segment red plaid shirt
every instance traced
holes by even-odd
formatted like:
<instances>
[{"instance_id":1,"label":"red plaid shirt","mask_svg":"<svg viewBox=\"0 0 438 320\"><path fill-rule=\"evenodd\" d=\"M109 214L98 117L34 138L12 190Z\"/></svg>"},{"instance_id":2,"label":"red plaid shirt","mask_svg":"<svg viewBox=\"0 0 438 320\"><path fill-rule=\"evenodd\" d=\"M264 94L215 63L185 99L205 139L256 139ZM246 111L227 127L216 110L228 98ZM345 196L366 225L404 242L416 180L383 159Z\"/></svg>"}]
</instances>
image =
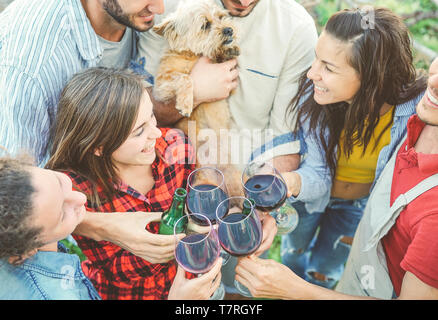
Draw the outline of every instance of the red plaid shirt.
<instances>
[{"instance_id":1,"label":"red plaid shirt","mask_svg":"<svg viewBox=\"0 0 438 320\"><path fill-rule=\"evenodd\" d=\"M165 264L153 264L127 251L116 245L106 241L96 241L80 236L75 236L79 246L89 260L83 264L84 273L91 279L102 299L120 300L124 299L135 300L146 299L150 300L167 299L169 290L176 273L176 264L175 259ZM156 151L162 155L166 162L158 157L152 165L152 170L155 181L154 187L145 196L126 184L122 184L117 187L118 193L112 201L116 212L134 212L138 211L153 212L162 212L170 207L175 190L180 187L185 188L188 176L194 168L194 151L187 138L183 134L171 129L161 129L163 136L156 141ZM73 187L87 194L91 194L91 183L72 172L65 172L73 180ZM87 207L88 211L107 212L112 212L111 205L107 203L97 208L87 201ZM147 228L150 232L158 233L159 222L152 222Z\"/></svg>"}]
</instances>

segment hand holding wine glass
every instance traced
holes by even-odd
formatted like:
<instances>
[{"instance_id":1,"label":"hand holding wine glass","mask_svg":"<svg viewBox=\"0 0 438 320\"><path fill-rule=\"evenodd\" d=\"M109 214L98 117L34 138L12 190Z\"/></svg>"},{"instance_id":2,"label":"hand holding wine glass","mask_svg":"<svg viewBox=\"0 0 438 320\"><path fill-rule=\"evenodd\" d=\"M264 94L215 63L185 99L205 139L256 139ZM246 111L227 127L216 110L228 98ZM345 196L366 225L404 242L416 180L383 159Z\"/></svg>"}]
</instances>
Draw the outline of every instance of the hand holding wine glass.
<instances>
[{"instance_id":1,"label":"hand holding wine glass","mask_svg":"<svg viewBox=\"0 0 438 320\"><path fill-rule=\"evenodd\" d=\"M175 224L174 231L176 244L175 251L175 257L178 264L188 272L200 275L209 272L219 259L221 248L216 231L207 217L203 215L195 213L191 213L180 218ZM222 284L211 299L223 299L225 292ZM180 230L184 230L185 237L181 239L178 234ZM201 229L198 224L202 225Z\"/></svg>"},{"instance_id":2,"label":"hand holding wine glass","mask_svg":"<svg viewBox=\"0 0 438 320\"><path fill-rule=\"evenodd\" d=\"M294 197L298 196L301 190L301 179L300 175L294 172L285 172L281 174L284 178L287 188L287 196L289 197L294 196Z\"/></svg>"},{"instance_id":3,"label":"hand holding wine glass","mask_svg":"<svg viewBox=\"0 0 438 320\"><path fill-rule=\"evenodd\" d=\"M298 225L298 215L295 209L290 205L285 203L288 191L287 185L282 176L273 166L266 162L251 162L246 167L242 174L242 182L244 189L245 195L255 201L256 208L261 211L268 212L277 220L278 234L285 234L291 232Z\"/></svg>"},{"instance_id":4,"label":"hand holding wine glass","mask_svg":"<svg viewBox=\"0 0 438 320\"><path fill-rule=\"evenodd\" d=\"M196 212L205 215L210 221L215 228L216 224L216 210L219 204L228 197L226 185L223 173L216 168L210 167L202 167L192 171L188 178L187 189L188 193L187 200L187 208L189 212ZM229 261L229 255L222 250L220 255L223 259L223 266ZM202 221L197 221L194 215L194 222L201 226L203 225ZM220 217L226 214L226 212L220 213Z\"/></svg>"},{"instance_id":5,"label":"hand holding wine glass","mask_svg":"<svg viewBox=\"0 0 438 320\"><path fill-rule=\"evenodd\" d=\"M178 266L177 272L169 292L168 299L171 300L207 300L221 287L221 274L222 260L220 257L211 269L207 273L200 275L196 278L191 279L187 279L185 275L185 270L180 266Z\"/></svg>"},{"instance_id":6,"label":"hand holding wine glass","mask_svg":"<svg viewBox=\"0 0 438 320\"><path fill-rule=\"evenodd\" d=\"M243 257L253 254L259 247L263 238L262 226L258 214L256 213L254 205L252 201L243 197L230 197L220 203L217 209L217 220L219 224L218 229L218 234L220 243L224 250L230 254L237 257ZM250 297L249 291L243 286L239 282L235 281L235 287L239 290L242 295ZM223 212L227 212L226 216L220 217L219 215Z\"/></svg>"}]
</instances>

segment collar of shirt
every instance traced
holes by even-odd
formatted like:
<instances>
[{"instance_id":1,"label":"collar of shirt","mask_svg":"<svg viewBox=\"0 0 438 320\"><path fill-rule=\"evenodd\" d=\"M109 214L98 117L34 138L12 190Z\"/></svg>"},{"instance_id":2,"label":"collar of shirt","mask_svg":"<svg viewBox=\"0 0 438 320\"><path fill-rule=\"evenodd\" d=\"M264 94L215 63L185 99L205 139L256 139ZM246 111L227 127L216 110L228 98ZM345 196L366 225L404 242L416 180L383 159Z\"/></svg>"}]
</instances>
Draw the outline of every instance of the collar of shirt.
<instances>
[{"instance_id":1,"label":"collar of shirt","mask_svg":"<svg viewBox=\"0 0 438 320\"><path fill-rule=\"evenodd\" d=\"M394 117L399 117L410 116L415 112L416 106L418 103L422 98L424 94L424 92L423 92L419 94L415 98L408 101L407 102L396 105L396 107L394 113Z\"/></svg>"},{"instance_id":2,"label":"collar of shirt","mask_svg":"<svg viewBox=\"0 0 438 320\"><path fill-rule=\"evenodd\" d=\"M121 180L118 185L114 185L114 186L118 191L123 192L131 196L147 203L150 205L151 203L148 196L149 193L155 189L153 188L146 194L145 195L139 192ZM156 186L159 179L158 168L162 160L157 156L155 160L152 165L152 172L155 183Z\"/></svg>"},{"instance_id":3,"label":"collar of shirt","mask_svg":"<svg viewBox=\"0 0 438 320\"><path fill-rule=\"evenodd\" d=\"M414 147L420 135L426 124L419 119L417 115L413 115L409 120L407 126L407 142L405 150L401 151L400 156L403 159L408 162L408 167L418 166L421 173L428 174L434 174L438 172L438 154L431 154L417 153Z\"/></svg>"},{"instance_id":4,"label":"collar of shirt","mask_svg":"<svg viewBox=\"0 0 438 320\"><path fill-rule=\"evenodd\" d=\"M123 192L131 196L147 203L150 205L151 204L149 199L148 199L147 195L143 195L143 194L137 191L133 188L131 187L127 184L123 182L120 182L119 185L116 185L114 186L118 191Z\"/></svg>"},{"instance_id":5,"label":"collar of shirt","mask_svg":"<svg viewBox=\"0 0 438 320\"><path fill-rule=\"evenodd\" d=\"M98 38L90 22L82 5L80 0L68 0L69 17L71 25L73 36L75 37L78 48L81 55L85 60L92 60L99 59L102 55L102 49L99 43Z\"/></svg>"},{"instance_id":6,"label":"collar of shirt","mask_svg":"<svg viewBox=\"0 0 438 320\"><path fill-rule=\"evenodd\" d=\"M77 279L84 278L81 268L79 257L76 255L67 253L67 249L63 244L59 242L58 245L58 252L50 251L39 251L31 257L25 260L21 267L24 269L32 270L36 270L40 272L44 272L49 273L53 275L65 276L67 271L69 276L77 278Z\"/></svg>"}]
</instances>

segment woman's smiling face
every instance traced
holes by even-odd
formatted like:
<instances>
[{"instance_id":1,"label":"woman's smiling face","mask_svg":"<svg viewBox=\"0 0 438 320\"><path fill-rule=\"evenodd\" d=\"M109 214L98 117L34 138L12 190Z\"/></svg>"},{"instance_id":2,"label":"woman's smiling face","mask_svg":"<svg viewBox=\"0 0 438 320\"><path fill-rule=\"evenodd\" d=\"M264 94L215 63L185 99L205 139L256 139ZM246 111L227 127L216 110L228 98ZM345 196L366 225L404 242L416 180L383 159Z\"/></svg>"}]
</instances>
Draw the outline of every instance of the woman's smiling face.
<instances>
[{"instance_id":1,"label":"woman's smiling face","mask_svg":"<svg viewBox=\"0 0 438 320\"><path fill-rule=\"evenodd\" d=\"M341 41L335 38L324 30L318 40L315 51L315 59L306 76L314 83L314 98L317 103L321 105L334 104L332 103L345 102L350 103L360 88L361 82L358 74L354 68L349 64L349 55L351 51L351 44Z\"/></svg>"},{"instance_id":2,"label":"woman's smiling face","mask_svg":"<svg viewBox=\"0 0 438 320\"><path fill-rule=\"evenodd\" d=\"M142 96L136 121L129 136L117 150L113 152L112 156L114 163L119 169L122 167L134 165L151 165L156 158L155 147L156 139L161 136L161 132L157 127L157 123L153 111L153 105L147 92L145 91Z\"/></svg>"}]
</instances>

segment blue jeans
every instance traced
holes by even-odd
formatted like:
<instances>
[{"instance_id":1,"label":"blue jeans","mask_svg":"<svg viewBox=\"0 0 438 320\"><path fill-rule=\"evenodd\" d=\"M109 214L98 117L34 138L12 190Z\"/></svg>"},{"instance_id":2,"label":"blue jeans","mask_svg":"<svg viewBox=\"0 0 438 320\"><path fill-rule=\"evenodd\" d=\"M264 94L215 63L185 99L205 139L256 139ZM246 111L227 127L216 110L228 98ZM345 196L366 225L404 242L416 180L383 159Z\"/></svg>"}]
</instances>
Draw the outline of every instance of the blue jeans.
<instances>
[{"instance_id":1,"label":"blue jeans","mask_svg":"<svg viewBox=\"0 0 438 320\"><path fill-rule=\"evenodd\" d=\"M324 212L309 214L306 210L303 202L298 201L293 204L299 215L299 222L297 228L290 233L282 237L281 250L281 256L282 262L298 275L307 281L320 286L328 288L333 288L342 275L344 269L344 265L348 257L351 246L341 241L344 236L353 237L361 218L368 199L368 196L355 200L347 200L336 198L331 198ZM313 272L317 272L326 276L327 281L321 281L313 277Z\"/></svg>"}]
</instances>

